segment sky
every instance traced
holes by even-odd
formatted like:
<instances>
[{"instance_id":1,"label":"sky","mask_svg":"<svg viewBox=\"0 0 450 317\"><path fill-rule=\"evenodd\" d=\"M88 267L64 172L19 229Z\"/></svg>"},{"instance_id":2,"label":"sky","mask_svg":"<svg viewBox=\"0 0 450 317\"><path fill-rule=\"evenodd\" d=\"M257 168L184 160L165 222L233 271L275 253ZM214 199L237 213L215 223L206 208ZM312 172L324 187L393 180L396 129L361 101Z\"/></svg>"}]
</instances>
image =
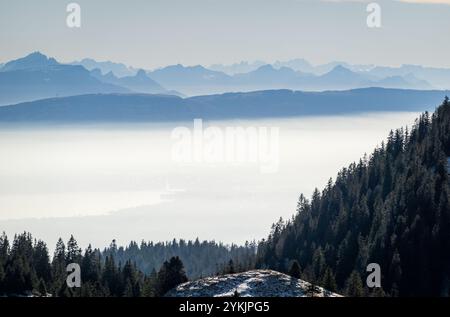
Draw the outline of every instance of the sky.
<instances>
[{"instance_id":1,"label":"sky","mask_svg":"<svg viewBox=\"0 0 450 317\"><path fill-rule=\"evenodd\" d=\"M0 0L0 63L37 51L56 58L59 62L69 62L87 57L101 61L109 60L147 69L178 63L189 65L231 64L235 62L261 60L268 62L298 58L304 58L315 64L337 61L343 61L358 64L396 65L407 64L416 64L439 67L450 67L450 0L385 0L375 1L381 6L381 28L369 28L366 22L368 1L360 0L99 0L76 0L81 8L81 28L69 28L66 24L66 6L73 1L53 0Z\"/></svg>"}]
</instances>

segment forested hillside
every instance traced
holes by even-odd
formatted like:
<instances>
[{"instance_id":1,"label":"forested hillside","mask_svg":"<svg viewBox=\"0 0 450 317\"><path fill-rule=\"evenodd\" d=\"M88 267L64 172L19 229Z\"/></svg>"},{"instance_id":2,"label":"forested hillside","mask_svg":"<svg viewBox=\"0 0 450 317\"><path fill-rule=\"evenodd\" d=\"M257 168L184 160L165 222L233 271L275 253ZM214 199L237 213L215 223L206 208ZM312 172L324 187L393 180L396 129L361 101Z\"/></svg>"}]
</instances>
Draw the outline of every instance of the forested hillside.
<instances>
[{"instance_id":1,"label":"forested hillside","mask_svg":"<svg viewBox=\"0 0 450 317\"><path fill-rule=\"evenodd\" d=\"M118 248L114 242L102 252L89 246L86 250L82 251L73 235L65 245L62 239L58 240L53 257L50 257L46 243L35 239L28 233L16 235L11 243L4 233L0 237L0 296L54 296L71 297L75 296L94 297L112 296L117 297L162 296L171 288L181 283L204 274L212 275L250 269L245 265L254 265L256 249L254 243L241 247L218 244L214 242L184 241L165 243L142 242L139 248L134 241L126 248ZM81 288L69 288L66 283L67 274L66 268L69 263L76 263L80 265L81 275Z\"/></svg>"},{"instance_id":2,"label":"forested hillside","mask_svg":"<svg viewBox=\"0 0 450 317\"><path fill-rule=\"evenodd\" d=\"M332 291L337 290L348 295L429 296L449 296L450 270L450 192L447 159L450 155L450 104L447 97L433 115L423 113L411 129L399 129L390 133L387 142L382 144L373 153L339 172L335 181L330 180L327 186L321 191L316 189L310 199L300 196L296 215L291 220L274 224L268 239L259 244L257 267L267 267L286 272L293 263L300 263L301 278L316 283ZM369 291L365 286L367 263L377 262L381 267L382 275L381 281L382 289Z\"/></svg>"}]
</instances>

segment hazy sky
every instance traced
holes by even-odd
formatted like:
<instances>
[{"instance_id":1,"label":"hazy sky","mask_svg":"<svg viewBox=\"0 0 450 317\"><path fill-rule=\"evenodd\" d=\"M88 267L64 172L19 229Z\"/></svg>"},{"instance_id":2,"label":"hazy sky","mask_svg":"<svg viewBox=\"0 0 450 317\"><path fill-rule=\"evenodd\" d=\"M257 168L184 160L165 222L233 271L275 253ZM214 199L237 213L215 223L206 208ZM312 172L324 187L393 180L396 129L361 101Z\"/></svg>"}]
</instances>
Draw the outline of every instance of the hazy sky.
<instances>
[{"instance_id":1,"label":"hazy sky","mask_svg":"<svg viewBox=\"0 0 450 317\"><path fill-rule=\"evenodd\" d=\"M450 0L389 0L377 1L382 10L382 27L378 29L367 28L367 1L357 0L155 0L77 0L81 7L81 29L71 29L66 26L66 5L72 1L54 0L0 0L0 63L38 50L63 62L89 57L99 60L111 60L149 69L159 66L178 63L190 65L196 64L231 63L243 60L263 60L268 62L303 57L314 63L321 63L336 60L358 63L397 65L405 63L450 67Z\"/></svg>"}]
</instances>

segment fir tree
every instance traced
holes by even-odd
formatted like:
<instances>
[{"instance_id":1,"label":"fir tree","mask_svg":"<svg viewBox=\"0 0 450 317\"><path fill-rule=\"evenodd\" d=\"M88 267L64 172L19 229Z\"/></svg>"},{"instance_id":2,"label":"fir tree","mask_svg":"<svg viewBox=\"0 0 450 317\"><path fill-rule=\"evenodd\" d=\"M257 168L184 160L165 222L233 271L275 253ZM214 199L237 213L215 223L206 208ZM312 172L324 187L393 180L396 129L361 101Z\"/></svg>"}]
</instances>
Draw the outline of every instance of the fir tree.
<instances>
[{"instance_id":1,"label":"fir tree","mask_svg":"<svg viewBox=\"0 0 450 317\"><path fill-rule=\"evenodd\" d=\"M158 274L157 282L156 287L156 292L158 296L163 296L166 292L180 284L186 282L187 280L185 273L183 264L179 258L180 257L173 257L168 261L164 262Z\"/></svg>"},{"instance_id":2,"label":"fir tree","mask_svg":"<svg viewBox=\"0 0 450 317\"><path fill-rule=\"evenodd\" d=\"M288 274L293 277L299 279L301 275L301 269L299 264L297 260L293 260L291 265Z\"/></svg>"},{"instance_id":3,"label":"fir tree","mask_svg":"<svg viewBox=\"0 0 450 317\"><path fill-rule=\"evenodd\" d=\"M362 281L360 275L355 271L353 271L347 281L346 286L346 295L352 297L360 297L364 295L364 291Z\"/></svg>"},{"instance_id":4,"label":"fir tree","mask_svg":"<svg viewBox=\"0 0 450 317\"><path fill-rule=\"evenodd\" d=\"M321 284L325 289L332 292L336 292L337 290L337 285L334 276L329 268L326 269L322 282L321 283Z\"/></svg>"}]
</instances>

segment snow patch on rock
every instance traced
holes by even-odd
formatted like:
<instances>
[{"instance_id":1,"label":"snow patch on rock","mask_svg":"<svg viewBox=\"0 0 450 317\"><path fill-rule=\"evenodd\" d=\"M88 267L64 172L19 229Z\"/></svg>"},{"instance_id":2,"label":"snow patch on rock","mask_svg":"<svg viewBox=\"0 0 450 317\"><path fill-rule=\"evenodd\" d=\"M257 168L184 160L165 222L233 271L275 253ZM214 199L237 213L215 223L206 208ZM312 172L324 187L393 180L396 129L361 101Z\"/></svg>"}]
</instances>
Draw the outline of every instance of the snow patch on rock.
<instances>
[{"instance_id":1,"label":"snow patch on rock","mask_svg":"<svg viewBox=\"0 0 450 317\"><path fill-rule=\"evenodd\" d=\"M231 297L237 294L241 297L306 297L311 295L308 291L311 285L309 282L294 278L282 273L270 270L254 270L246 272L213 277L209 277L185 283L178 286L166 294L167 297ZM340 295L330 292L318 286L314 296L320 297L339 297Z\"/></svg>"}]
</instances>

